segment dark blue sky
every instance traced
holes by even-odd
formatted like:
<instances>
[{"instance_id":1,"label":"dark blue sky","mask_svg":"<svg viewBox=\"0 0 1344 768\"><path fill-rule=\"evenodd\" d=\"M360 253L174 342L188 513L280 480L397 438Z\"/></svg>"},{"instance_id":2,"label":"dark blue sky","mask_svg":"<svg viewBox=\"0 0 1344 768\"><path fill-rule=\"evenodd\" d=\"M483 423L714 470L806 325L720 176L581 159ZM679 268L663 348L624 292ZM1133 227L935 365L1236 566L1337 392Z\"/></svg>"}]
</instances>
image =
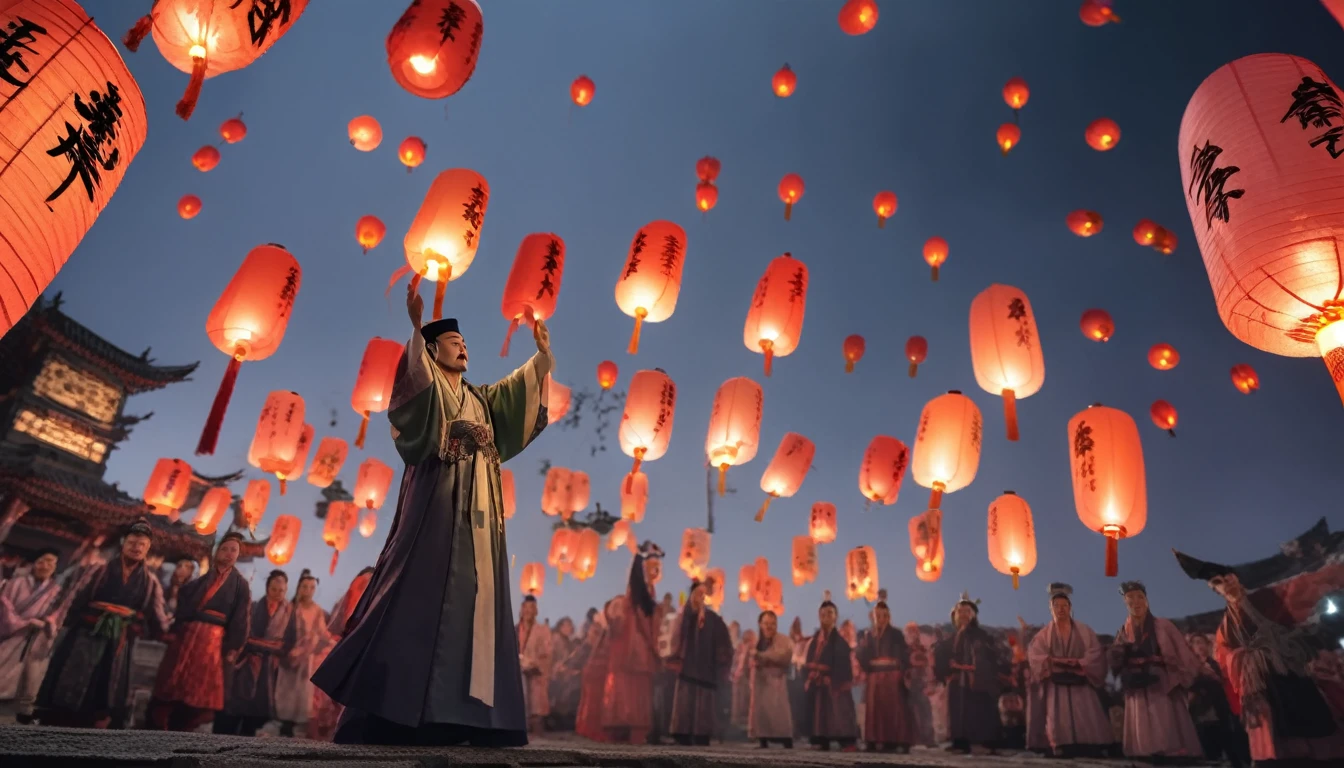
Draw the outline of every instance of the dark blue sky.
<instances>
[{"instance_id":1,"label":"dark blue sky","mask_svg":"<svg viewBox=\"0 0 1344 768\"><path fill-rule=\"evenodd\" d=\"M665 367L680 388L670 452L647 467L652 498L639 534L675 552L683 529L705 521L704 439L713 393L724 379L746 374L765 386L763 445L755 461L729 473L738 493L720 504L713 562L730 573L762 554L786 582L786 612L812 618L824 587L843 597L843 553L859 544L874 544L896 619L941 620L963 588L982 600L985 622L1044 621L1047 582L1072 582L1079 618L1109 632L1124 618L1116 580L1102 577L1103 539L1077 521L1070 487L1066 421L1094 400L1127 410L1140 424L1148 472L1149 524L1138 538L1121 543L1121 577L1146 579L1155 611L1172 616L1216 607L1216 597L1178 571L1170 547L1235 562L1267 555L1323 515L1340 525L1339 441L1344 412L1320 360L1275 358L1236 341L1220 323L1182 198L1175 137L1186 102L1203 78L1231 59L1259 52L1296 53L1338 75L1344 61L1340 28L1315 0L1116 2L1124 23L1093 30L1079 23L1076 0L1022 3L882 2L878 27L863 37L844 36L834 20L841 2L486 3L483 48L474 78L453 98L429 102L402 91L389 76L383 42L403 3L322 0L254 66L209 80L190 123L172 114L188 77L167 65L151 42L127 59L149 102L150 136L111 203L55 283L73 316L133 352L151 344L160 362L204 361L193 381L132 400L129 411L156 413L110 461L108 478L138 492L157 458L179 455L207 474L240 468L266 392L290 388L304 395L319 438L335 408L339 435L352 440L358 424L348 399L364 344L373 335L403 339L410 332L399 294L383 299L388 275L404 262L400 241L435 173L466 166L486 176L493 192L476 263L448 289L447 314L459 317L473 351L471 379L499 379L531 351L521 334L507 363L495 356L506 327L498 300L518 243L528 232L555 231L567 241L566 275L552 329L561 382L591 387L595 365L606 357L620 364L622 384L639 368ZM908 474L897 505L866 510L855 482L863 449L877 432L910 442L925 401L955 387L974 398L986 416L986 444L976 481L944 500L948 569L935 585L915 581L905 525L929 498ZM204 317L249 249L264 242L284 243L304 266L303 284L284 344L271 360L244 366L215 457L190 456L226 361L205 338ZM1024 288L1036 310L1048 373L1042 391L1019 403L1022 441L1006 442L999 400L975 386L966 324L971 297L995 281ZM647 327L637 358L624 353L631 321L616 308L612 290L636 228L665 217L687 229L688 251L680 302L670 321ZM518 565L545 557L551 523L539 510L543 458L591 473L595 500L614 510L629 461L616 446L589 460L590 430L549 431L511 465L518 478L518 515L508 527ZM743 347L741 327L754 284L770 260L786 250L809 265L812 279L801 346L764 380L761 356ZM1039 537L1039 565L1016 593L986 560L985 509L1006 488L1032 504ZM267 511L301 515L305 539L293 564L324 576L318 599L331 604L361 566L374 561L391 520L391 502L373 539L355 539L331 579L310 484L297 483ZM775 502L764 524L753 523L761 473L785 431L805 433L818 445L814 468L796 497ZM821 547L818 583L795 589L788 580L789 545L816 499L839 506L839 540ZM546 586L543 615L580 614L623 588L629 555L604 553L594 580ZM1012 118L999 90L1014 75L1031 85L1020 147L1002 158L993 143L996 126ZM208 175L194 170L189 156L240 110L250 131ZM693 207L694 162L707 153L722 160L719 206L703 218ZM117 40L148 4L85 0L98 25ZM1176 231L1181 245L1171 257L1135 245L1129 229L1144 216ZM360 113L380 119L385 141L371 154L349 147L345 124ZM1098 154L1083 143L1083 127L1101 115L1117 120L1124 134L1116 150ZM1109 309L1119 329L1106 345L1084 340L1077 319L1089 306ZM389 226L384 244L363 256L352 235L356 218L371 212ZM788 171L805 177L807 192L786 224L774 188ZM1106 230L1086 241L1065 229L1064 215L1081 207L1102 213ZM409 134L428 142L427 162L409 176L396 158L396 143ZM935 285L919 252L932 234L950 241L950 257ZM1180 409L1177 440L1150 424L1148 406L1161 397ZM911 333L929 338L929 360L912 381L900 350ZM1231 387L1228 368L1244 361L1261 373L1263 390L1248 398ZM1182 362L1170 373L1149 368L1145 351L1160 340L1177 346ZM877 229L870 200L881 188L896 191L901 204L885 229ZM399 467L383 417L374 421L367 453ZM594 78L597 96L587 109L570 108L567 87L579 73ZM867 337L867 357L845 376L840 341L853 332ZM769 78L786 61L799 74L791 99L772 96ZM203 199L203 213L188 222L176 217L175 201L187 192ZM757 611L729 597L725 614L746 621ZM685 589L683 576L670 562L664 587ZM352 487L358 452L341 476ZM859 619L862 602L841 612Z\"/></svg>"}]
</instances>

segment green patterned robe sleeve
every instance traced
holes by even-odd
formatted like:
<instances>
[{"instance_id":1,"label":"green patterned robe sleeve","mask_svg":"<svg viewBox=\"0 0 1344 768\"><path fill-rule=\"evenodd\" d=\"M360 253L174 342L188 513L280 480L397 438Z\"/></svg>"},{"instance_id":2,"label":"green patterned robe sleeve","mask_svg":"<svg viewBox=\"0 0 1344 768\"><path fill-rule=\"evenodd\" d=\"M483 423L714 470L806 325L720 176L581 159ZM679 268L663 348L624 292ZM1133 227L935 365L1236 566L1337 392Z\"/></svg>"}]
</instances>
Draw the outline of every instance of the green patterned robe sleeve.
<instances>
[{"instance_id":1,"label":"green patterned robe sleeve","mask_svg":"<svg viewBox=\"0 0 1344 768\"><path fill-rule=\"evenodd\" d=\"M550 356L537 353L522 366L497 383L480 387L489 407L494 433L494 439L501 461L507 461L517 455L547 427L546 394L546 378L555 363Z\"/></svg>"}]
</instances>

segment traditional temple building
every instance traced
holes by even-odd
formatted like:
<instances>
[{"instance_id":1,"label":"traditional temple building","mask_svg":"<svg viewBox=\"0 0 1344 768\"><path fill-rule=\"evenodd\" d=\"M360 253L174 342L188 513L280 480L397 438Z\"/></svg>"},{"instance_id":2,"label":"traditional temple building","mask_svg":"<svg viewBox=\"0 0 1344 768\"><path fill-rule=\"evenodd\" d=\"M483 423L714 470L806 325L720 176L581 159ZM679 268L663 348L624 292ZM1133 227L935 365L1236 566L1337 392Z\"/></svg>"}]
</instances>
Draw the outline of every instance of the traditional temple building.
<instances>
[{"instance_id":1,"label":"traditional temple building","mask_svg":"<svg viewBox=\"0 0 1344 768\"><path fill-rule=\"evenodd\" d=\"M27 556L45 546L55 547L67 563L91 548L113 543L133 520L150 512L142 500L104 480L107 458L130 434L135 425L150 417L127 414L126 398L186 380L198 365L158 366L146 350L138 356L126 352L63 313L59 293L51 300L40 299L0 341L0 554ZM215 537L198 535L190 525L150 515L157 532L151 555L156 563L188 557L200 561L208 558ZM219 477L195 476L187 509L193 508L207 488L237 480L241 473Z\"/></svg>"}]
</instances>

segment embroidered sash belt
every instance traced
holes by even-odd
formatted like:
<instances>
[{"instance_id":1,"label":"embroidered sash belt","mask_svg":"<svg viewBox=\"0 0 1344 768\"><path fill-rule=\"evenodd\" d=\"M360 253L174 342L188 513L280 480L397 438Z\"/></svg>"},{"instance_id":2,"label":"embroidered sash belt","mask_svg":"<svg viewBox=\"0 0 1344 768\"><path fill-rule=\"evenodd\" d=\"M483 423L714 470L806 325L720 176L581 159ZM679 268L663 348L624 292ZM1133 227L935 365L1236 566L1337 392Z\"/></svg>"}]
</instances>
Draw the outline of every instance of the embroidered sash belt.
<instances>
[{"instance_id":1,"label":"embroidered sash belt","mask_svg":"<svg viewBox=\"0 0 1344 768\"><path fill-rule=\"evenodd\" d=\"M189 622L197 622L219 626L226 626L228 622L223 613L212 610L202 610L197 615L185 620Z\"/></svg>"},{"instance_id":2,"label":"embroidered sash belt","mask_svg":"<svg viewBox=\"0 0 1344 768\"><path fill-rule=\"evenodd\" d=\"M246 650L253 653L262 654L267 654L279 652L282 648L282 641L259 638L248 638L246 642Z\"/></svg>"},{"instance_id":3,"label":"embroidered sash belt","mask_svg":"<svg viewBox=\"0 0 1344 768\"><path fill-rule=\"evenodd\" d=\"M498 465L500 458L494 442L493 430L488 426L471 421L458 420L450 423L448 437L443 451L440 456L443 461L453 463L468 459L479 453L492 463Z\"/></svg>"}]
</instances>

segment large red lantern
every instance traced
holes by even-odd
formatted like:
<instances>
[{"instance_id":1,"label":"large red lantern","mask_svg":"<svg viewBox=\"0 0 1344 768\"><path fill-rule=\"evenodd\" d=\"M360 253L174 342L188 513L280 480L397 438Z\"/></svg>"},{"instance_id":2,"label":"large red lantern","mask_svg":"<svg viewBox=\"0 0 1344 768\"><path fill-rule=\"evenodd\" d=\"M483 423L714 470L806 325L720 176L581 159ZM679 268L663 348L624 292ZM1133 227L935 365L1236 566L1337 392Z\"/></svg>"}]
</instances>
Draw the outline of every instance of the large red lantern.
<instances>
[{"instance_id":1,"label":"large red lantern","mask_svg":"<svg viewBox=\"0 0 1344 768\"><path fill-rule=\"evenodd\" d=\"M302 528L302 521L297 517L291 515L281 514L275 519L269 539L265 548L265 556L273 564L277 566L283 566L289 563L292 558L296 548Z\"/></svg>"},{"instance_id":2,"label":"large red lantern","mask_svg":"<svg viewBox=\"0 0 1344 768\"><path fill-rule=\"evenodd\" d=\"M859 489L867 501L890 505L897 501L909 458L909 453L905 444L899 440L889 436L879 435L874 437L865 451L858 478Z\"/></svg>"},{"instance_id":3,"label":"large red lantern","mask_svg":"<svg viewBox=\"0 0 1344 768\"><path fill-rule=\"evenodd\" d=\"M232 506L233 498L231 491L225 487L215 487L207 491L198 505L193 525L198 533L207 536L215 534L219 523Z\"/></svg>"},{"instance_id":4,"label":"large red lantern","mask_svg":"<svg viewBox=\"0 0 1344 768\"><path fill-rule=\"evenodd\" d=\"M981 413L975 403L958 391L952 390L931 400L924 408L921 414L911 460L913 477L919 485L931 489L929 508L939 510L943 494L954 492L969 485L977 473L982 444L983 422Z\"/></svg>"},{"instance_id":5,"label":"large red lantern","mask_svg":"<svg viewBox=\"0 0 1344 768\"><path fill-rule=\"evenodd\" d=\"M797 347L801 335L805 314L809 271L804 263L785 253L771 261L758 283L749 307L744 328L744 343L749 350L761 352L764 356L764 372L767 377L771 375L773 358L790 355Z\"/></svg>"},{"instance_id":6,"label":"large red lantern","mask_svg":"<svg viewBox=\"0 0 1344 768\"><path fill-rule=\"evenodd\" d=\"M355 442L355 448L363 449L371 413L386 411L389 407L398 364L404 354L404 345L400 342L374 337L366 345L351 396L351 406L362 419Z\"/></svg>"},{"instance_id":7,"label":"large red lantern","mask_svg":"<svg viewBox=\"0 0 1344 768\"><path fill-rule=\"evenodd\" d=\"M628 350L630 354L637 354L641 329L643 322L662 322L673 315L678 299L687 244L685 230L670 221L654 221L640 229L633 240L623 269L615 287L615 301L623 313L634 318L634 328Z\"/></svg>"},{"instance_id":8,"label":"large red lantern","mask_svg":"<svg viewBox=\"0 0 1344 768\"><path fill-rule=\"evenodd\" d=\"M504 319L510 323L501 351L501 357L507 356L512 335L520 325L531 327L537 320L546 321L554 314L563 276L565 260L565 245L563 239L553 233L534 233L526 236L519 246L503 292L501 309Z\"/></svg>"},{"instance_id":9,"label":"large red lantern","mask_svg":"<svg viewBox=\"0 0 1344 768\"><path fill-rule=\"evenodd\" d=\"M676 399L676 385L661 369L636 371L630 382L618 435L622 451L633 459L632 473L638 473L642 463L660 458L666 453L674 423ZM627 488L630 484L631 476L627 476Z\"/></svg>"},{"instance_id":10,"label":"large red lantern","mask_svg":"<svg viewBox=\"0 0 1344 768\"><path fill-rule=\"evenodd\" d=\"M1118 540L1138 535L1146 525L1147 503L1143 453L1137 426L1132 418L1122 411L1096 404L1074 416L1067 425L1075 504L1078 516L1086 527L1106 537L1105 574L1111 578L1118 574Z\"/></svg>"},{"instance_id":11,"label":"large red lantern","mask_svg":"<svg viewBox=\"0 0 1344 768\"><path fill-rule=\"evenodd\" d=\"M453 95L471 78L477 63L483 32L483 18L481 9L475 0L413 0L388 34L385 43L388 64L395 82L408 92L426 99L440 99Z\"/></svg>"},{"instance_id":12,"label":"large red lantern","mask_svg":"<svg viewBox=\"0 0 1344 768\"><path fill-rule=\"evenodd\" d=\"M460 278L472 264L476 255L490 196L489 186L484 177L470 169L457 168L444 171L434 179L404 239L405 256L411 272L436 284L433 320L442 319L442 305L447 283Z\"/></svg>"},{"instance_id":13,"label":"large red lantern","mask_svg":"<svg viewBox=\"0 0 1344 768\"><path fill-rule=\"evenodd\" d=\"M776 498L785 498L793 496L799 489L811 467L815 451L815 444L803 435L791 432L785 434L771 461L762 476L760 483L761 490L768 494L755 517L755 522L762 522L771 501Z\"/></svg>"},{"instance_id":14,"label":"large red lantern","mask_svg":"<svg viewBox=\"0 0 1344 768\"><path fill-rule=\"evenodd\" d=\"M281 495L285 493L286 473L297 457L304 432L305 404L301 396L293 392L278 390L269 393L260 413L257 426L249 452L249 462L264 472L276 474L280 481Z\"/></svg>"},{"instance_id":15,"label":"large red lantern","mask_svg":"<svg viewBox=\"0 0 1344 768\"><path fill-rule=\"evenodd\" d=\"M763 392L759 384L746 377L735 377L724 382L717 390L714 398L705 445L707 460L710 466L717 468L719 473L718 491L721 498L726 492L726 474L730 466L740 466L755 458L759 445L759 435L763 411Z\"/></svg>"},{"instance_id":16,"label":"large red lantern","mask_svg":"<svg viewBox=\"0 0 1344 768\"><path fill-rule=\"evenodd\" d=\"M145 503L150 506L153 514L168 516L180 510L185 503L191 487L192 479L192 469L184 460L164 458L158 461L147 483L144 495Z\"/></svg>"},{"instance_id":17,"label":"large red lantern","mask_svg":"<svg viewBox=\"0 0 1344 768\"><path fill-rule=\"evenodd\" d=\"M971 304L969 325L972 360L977 383L988 393L1002 396L1008 441L1017 441L1019 437L1016 401L1036 393L1044 383L1045 369L1038 330L1029 299L1019 288L995 283L977 295Z\"/></svg>"},{"instance_id":18,"label":"large red lantern","mask_svg":"<svg viewBox=\"0 0 1344 768\"><path fill-rule=\"evenodd\" d=\"M343 466L348 454L349 447L345 440L336 437L326 436L320 441L315 452L307 477L307 482L319 488L329 487L336 478Z\"/></svg>"}]
</instances>

